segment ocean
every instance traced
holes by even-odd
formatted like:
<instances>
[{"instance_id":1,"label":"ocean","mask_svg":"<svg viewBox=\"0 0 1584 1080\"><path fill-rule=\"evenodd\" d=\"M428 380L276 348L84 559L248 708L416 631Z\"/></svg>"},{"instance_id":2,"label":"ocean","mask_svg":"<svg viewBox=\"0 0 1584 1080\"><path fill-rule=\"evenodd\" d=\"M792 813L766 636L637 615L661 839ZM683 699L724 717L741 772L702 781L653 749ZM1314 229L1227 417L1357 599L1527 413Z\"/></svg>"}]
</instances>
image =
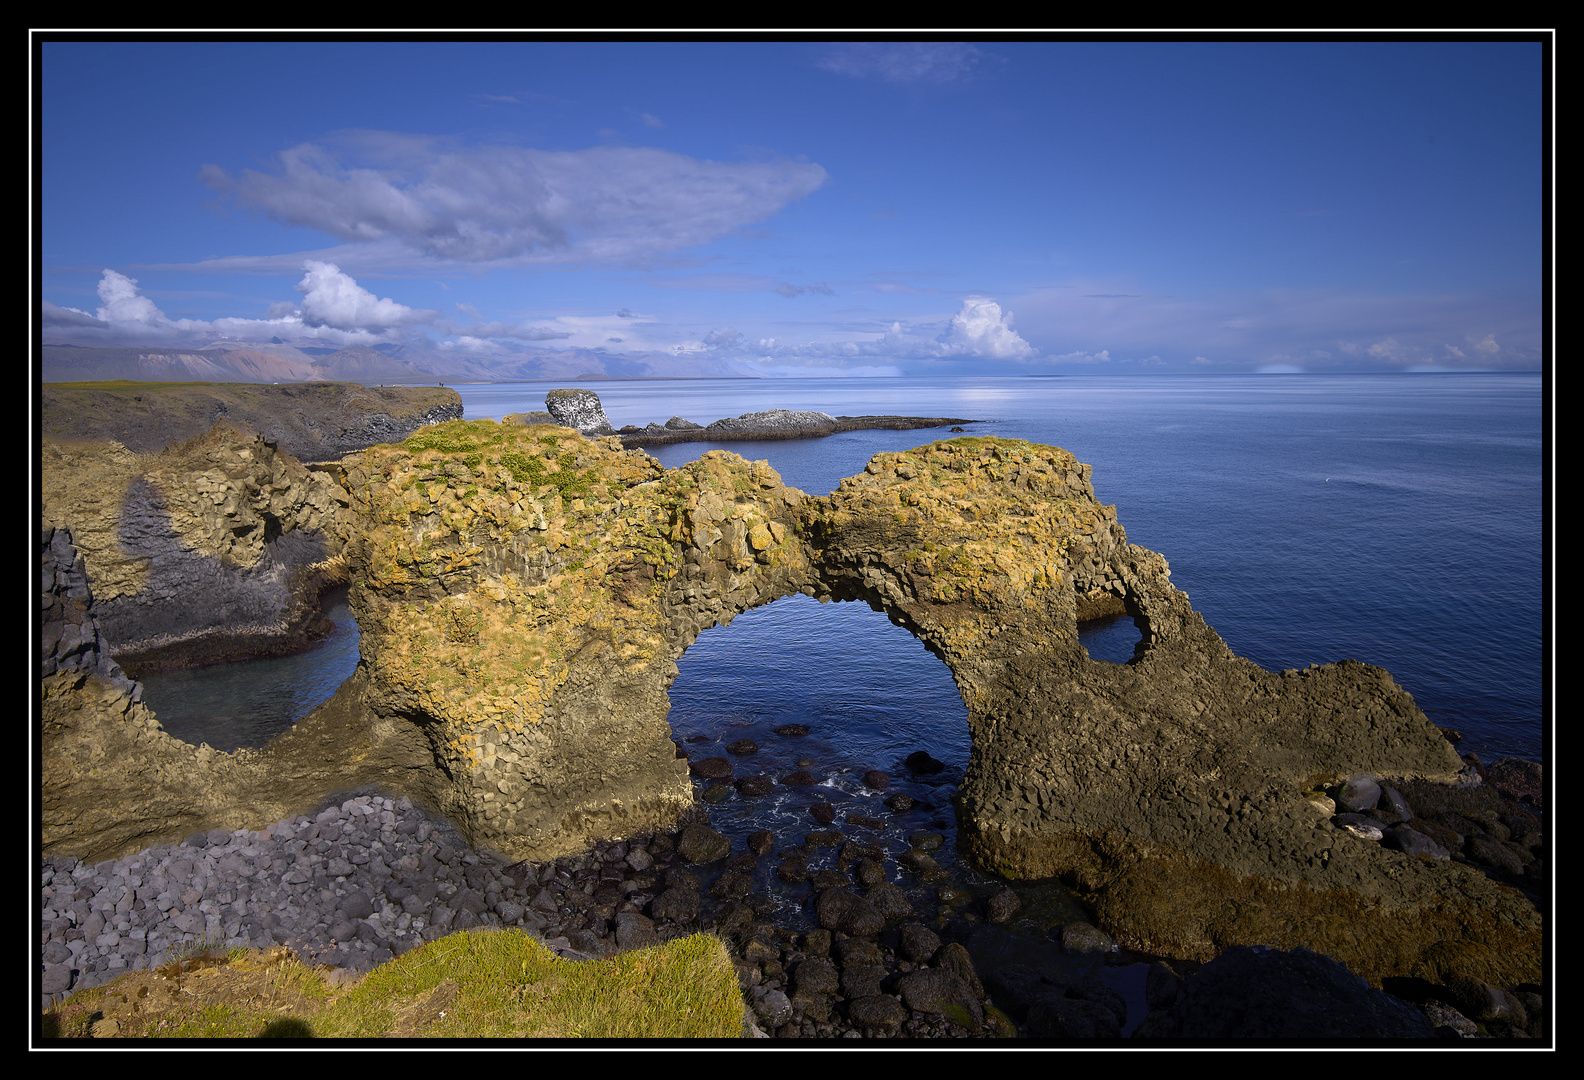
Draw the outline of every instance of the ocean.
<instances>
[{"instance_id":1,"label":"ocean","mask_svg":"<svg viewBox=\"0 0 1584 1080\"><path fill-rule=\"evenodd\" d=\"M551 387L574 384L598 392L615 426L684 417L699 423L769 408L814 409L834 414L957 416L980 420L970 432L1059 445L1091 465L1097 497L1115 505L1130 540L1165 555L1176 583L1234 651L1273 671L1351 658L1387 667L1433 721L1463 733L1460 751L1543 760L1542 379L1537 375L1437 374L612 381L458 386L470 420L541 408ZM821 721L794 756L823 760L839 748L845 760L886 771L915 749L926 749L959 776L968 751L963 705L943 664L882 615L857 604L822 605L792 596L704 633L680 660L670 716L678 738L720 742L811 716ZM223 749L256 744L313 708L356 663L344 631L325 647L303 656L146 680L144 695L171 733ZM853 432L794 442L683 443L650 451L671 467L718 448L769 461L792 487L824 495L878 452L900 450L948 436L944 430ZM1129 619L1087 630L1084 643L1097 658L1125 661L1138 637Z\"/></svg>"}]
</instances>

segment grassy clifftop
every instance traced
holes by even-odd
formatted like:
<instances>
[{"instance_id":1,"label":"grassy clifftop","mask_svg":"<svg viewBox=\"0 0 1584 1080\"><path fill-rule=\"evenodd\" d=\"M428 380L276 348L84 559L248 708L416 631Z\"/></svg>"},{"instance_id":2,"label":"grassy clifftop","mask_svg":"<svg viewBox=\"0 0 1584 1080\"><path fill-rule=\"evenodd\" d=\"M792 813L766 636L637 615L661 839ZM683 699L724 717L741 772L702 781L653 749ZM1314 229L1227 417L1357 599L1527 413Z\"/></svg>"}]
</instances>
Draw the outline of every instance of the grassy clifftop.
<instances>
[{"instance_id":1,"label":"grassy clifftop","mask_svg":"<svg viewBox=\"0 0 1584 1080\"><path fill-rule=\"evenodd\" d=\"M249 384L108 381L77 383L47 383L42 386L41 436L46 440L100 442L113 440L136 452L148 452L202 434L221 418L257 431L302 461L326 461L378 442L399 440L426 423L462 417L461 398L454 390L436 387L367 387L352 383Z\"/></svg>"}]
</instances>

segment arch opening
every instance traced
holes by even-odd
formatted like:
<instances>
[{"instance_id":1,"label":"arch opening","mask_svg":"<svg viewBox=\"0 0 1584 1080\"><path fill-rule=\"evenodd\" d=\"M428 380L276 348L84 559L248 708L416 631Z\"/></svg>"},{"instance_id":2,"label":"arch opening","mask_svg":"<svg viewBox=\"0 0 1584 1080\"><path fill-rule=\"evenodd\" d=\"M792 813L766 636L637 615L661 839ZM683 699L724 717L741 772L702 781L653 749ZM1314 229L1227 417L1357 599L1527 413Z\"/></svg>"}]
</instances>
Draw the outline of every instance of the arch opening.
<instances>
[{"instance_id":1,"label":"arch opening","mask_svg":"<svg viewBox=\"0 0 1584 1080\"><path fill-rule=\"evenodd\" d=\"M670 687L670 729L689 759L695 791L707 806L711 825L741 848L753 832L771 830L777 851L801 845L808 834L836 827L851 840L880 848L889 880L901 879L895 857L907 850L910 833L940 833L939 859L955 859L956 820L952 802L972 753L966 708L948 667L888 614L863 603L822 603L800 593L736 615L731 624L704 631L678 662L679 673ZM782 860L772 855L755 872L755 883L791 909L799 904L799 889L776 876ZM810 872L838 858L834 845L810 856ZM939 767L916 757L911 768L908 757L921 752ZM816 816L818 806L828 807L828 821Z\"/></svg>"},{"instance_id":2,"label":"arch opening","mask_svg":"<svg viewBox=\"0 0 1584 1080\"><path fill-rule=\"evenodd\" d=\"M246 660L141 676L142 701L153 711L162 728L174 738L193 745L205 743L222 752L261 747L330 699L357 667L359 630L347 600L348 587L336 586L321 594L321 611L335 625L331 635L308 650L288 656Z\"/></svg>"},{"instance_id":3,"label":"arch opening","mask_svg":"<svg viewBox=\"0 0 1584 1080\"><path fill-rule=\"evenodd\" d=\"M1108 615L1078 623L1078 639L1092 660L1119 665L1131 663L1140 655L1145 636L1140 620L1133 615L1124 613Z\"/></svg>"}]
</instances>

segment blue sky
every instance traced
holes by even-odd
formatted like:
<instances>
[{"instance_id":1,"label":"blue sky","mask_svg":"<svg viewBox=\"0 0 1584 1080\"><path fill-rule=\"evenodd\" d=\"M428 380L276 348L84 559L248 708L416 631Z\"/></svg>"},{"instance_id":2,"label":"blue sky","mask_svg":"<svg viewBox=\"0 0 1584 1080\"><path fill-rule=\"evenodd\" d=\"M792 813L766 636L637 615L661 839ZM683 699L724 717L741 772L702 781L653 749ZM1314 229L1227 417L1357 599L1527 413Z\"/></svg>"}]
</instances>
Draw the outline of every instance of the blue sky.
<instances>
[{"instance_id":1,"label":"blue sky","mask_svg":"<svg viewBox=\"0 0 1584 1080\"><path fill-rule=\"evenodd\" d=\"M283 340L318 345L400 342L485 355L574 346L631 354L714 357L763 374L976 374L1452 368L1539 369L1541 360L1544 98L1541 45L1530 42L431 43L57 42L42 45L40 273L45 340L140 344Z\"/></svg>"}]
</instances>

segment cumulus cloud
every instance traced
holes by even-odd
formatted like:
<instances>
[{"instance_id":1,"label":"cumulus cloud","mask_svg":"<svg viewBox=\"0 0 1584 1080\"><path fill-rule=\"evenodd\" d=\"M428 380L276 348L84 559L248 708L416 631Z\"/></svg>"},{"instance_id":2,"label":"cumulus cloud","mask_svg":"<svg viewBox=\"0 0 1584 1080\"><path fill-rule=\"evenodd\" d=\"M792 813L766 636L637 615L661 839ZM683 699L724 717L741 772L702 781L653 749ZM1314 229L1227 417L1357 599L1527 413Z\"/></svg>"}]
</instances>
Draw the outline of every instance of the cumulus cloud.
<instances>
[{"instance_id":1,"label":"cumulus cloud","mask_svg":"<svg viewBox=\"0 0 1584 1080\"><path fill-rule=\"evenodd\" d=\"M767 218L819 188L829 176L819 165L799 161L713 162L658 149L609 146L577 151L545 151L509 146L445 148L436 140L383 132L364 132L341 138L338 151L308 142L282 152L273 171L244 170L234 176L213 165L204 166L199 179L224 196L285 224L311 227L352 246L391 242L423 258L463 262L632 262L710 242Z\"/></svg>"},{"instance_id":2,"label":"cumulus cloud","mask_svg":"<svg viewBox=\"0 0 1584 1080\"><path fill-rule=\"evenodd\" d=\"M819 67L834 73L859 78L877 78L896 84L927 82L940 84L954 81L968 74L982 57L980 50L968 43L934 42L905 42L901 43L855 42L834 46L817 61Z\"/></svg>"},{"instance_id":3,"label":"cumulus cloud","mask_svg":"<svg viewBox=\"0 0 1584 1080\"><path fill-rule=\"evenodd\" d=\"M108 328L108 323L78 309L60 307L45 299L42 303L42 321L44 326L75 327Z\"/></svg>"},{"instance_id":4,"label":"cumulus cloud","mask_svg":"<svg viewBox=\"0 0 1584 1080\"><path fill-rule=\"evenodd\" d=\"M307 272L297 289L305 295L301 305L280 302L270 305L266 319L228 317L212 320L170 318L139 290L137 280L105 268L97 288L101 303L94 315L44 302L44 325L75 340L138 344L208 343L217 340L258 343L275 337L318 339L340 345L371 344L390 339L398 326L433 319L435 312L417 311L390 300L377 298L332 265L310 261L302 267Z\"/></svg>"},{"instance_id":5,"label":"cumulus cloud","mask_svg":"<svg viewBox=\"0 0 1584 1080\"><path fill-rule=\"evenodd\" d=\"M953 316L946 330L937 339L947 356L969 356L1002 360L1019 360L1033 357L1037 350L1010 328L1010 312L1004 314L998 303L990 299L972 298L965 301L957 314Z\"/></svg>"},{"instance_id":6,"label":"cumulus cloud","mask_svg":"<svg viewBox=\"0 0 1584 1080\"><path fill-rule=\"evenodd\" d=\"M304 265L306 274L296 287L303 295L302 318L305 325L312 327L328 327L341 330L363 330L376 333L407 324L434 320L437 312L416 310L386 298L380 298L359 286L352 277L342 272L335 264L309 260Z\"/></svg>"}]
</instances>

